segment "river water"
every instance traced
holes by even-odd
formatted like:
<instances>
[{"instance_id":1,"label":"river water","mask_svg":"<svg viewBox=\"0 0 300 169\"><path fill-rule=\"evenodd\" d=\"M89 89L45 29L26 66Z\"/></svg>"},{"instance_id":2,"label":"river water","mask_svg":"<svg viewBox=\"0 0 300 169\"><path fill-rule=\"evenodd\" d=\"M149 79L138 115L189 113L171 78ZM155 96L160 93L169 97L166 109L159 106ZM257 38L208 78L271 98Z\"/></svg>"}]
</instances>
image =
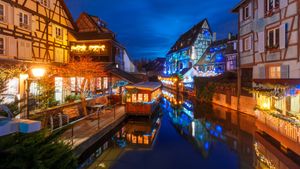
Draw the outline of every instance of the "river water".
<instances>
[{"instance_id":1,"label":"river water","mask_svg":"<svg viewBox=\"0 0 300 169\"><path fill-rule=\"evenodd\" d=\"M255 124L256 120L254 117L218 106L214 105L201 104L181 96L177 96L169 91L163 91L169 93L167 97L162 99L159 110L153 119L128 119L110 135L103 139L91 149L87 159L82 162L81 168L141 169L192 169L196 168L211 169L249 169L256 168L260 169L269 168L278 168L282 169L299 167L300 157L291 152L283 151L278 145L276 141L269 137L267 133L257 131Z\"/></svg>"}]
</instances>

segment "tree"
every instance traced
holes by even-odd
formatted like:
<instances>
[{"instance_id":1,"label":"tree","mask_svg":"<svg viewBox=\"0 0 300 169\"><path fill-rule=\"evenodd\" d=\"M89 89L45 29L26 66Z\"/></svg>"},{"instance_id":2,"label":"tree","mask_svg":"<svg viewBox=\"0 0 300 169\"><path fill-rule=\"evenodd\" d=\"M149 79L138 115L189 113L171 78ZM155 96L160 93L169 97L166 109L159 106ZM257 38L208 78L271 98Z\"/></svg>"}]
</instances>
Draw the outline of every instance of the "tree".
<instances>
[{"instance_id":1,"label":"tree","mask_svg":"<svg viewBox=\"0 0 300 169\"><path fill-rule=\"evenodd\" d=\"M10 79L11 79L18 76L22 71L22 69L20 65L4 65L4 64L0 66L0 94L3 94L7 89L7 85ZM3 98L4 97L0 96L0 104L3 103Z\"/></svg>"},{"instance_id":2,"label":"tree","mask_svg":"<svg viewBox=\"0 0 300 169\"><path fill-rule=\"evenodd\" d=\"M38 169L44 168L46 169L67 168L69 169L77 167L77 160L74 154L71 149L71 146L59 140L59 137L64 130L59 131L51 134L45 130L34 133L26 134L18 133L11 135L2 137L0 140L0 168L13 169Z\"/></svg>"},{"instance_id":3,"label":"tree","mask_svg":"<svg viewBox=\"0 0 300 169\"><path fill-rule=\"evenodd\" d=\"M85 93L89 90L88 87L91 80L98 77L105 76L107 75L106 70L106 66L104 63L98 62L93 61L91 58L87 57L81 57L76 60L70 61L67 65L59 67L58 73L59 72L60 73L62 77L79 77L83 78L82 82L81 82L79 90L82 103L83 111L85 116L87 115L86 104L87 106Z\"/></svg>"}]
</instances>

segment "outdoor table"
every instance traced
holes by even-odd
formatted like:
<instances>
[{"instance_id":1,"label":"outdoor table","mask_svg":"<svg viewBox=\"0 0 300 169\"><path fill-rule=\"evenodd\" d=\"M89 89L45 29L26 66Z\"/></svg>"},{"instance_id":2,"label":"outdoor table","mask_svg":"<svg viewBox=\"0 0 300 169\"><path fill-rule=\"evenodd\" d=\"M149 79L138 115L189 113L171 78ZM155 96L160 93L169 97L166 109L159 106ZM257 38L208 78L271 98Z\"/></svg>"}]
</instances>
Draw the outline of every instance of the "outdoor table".
<instances>
[{"instance_id":1,"label":"outdoor table","mask_svg":"<svg viewBox=\"0 0 300 169\"><path fill-rule=\"evenodd\" d=\"M104 105L99 104L95 104L97 105L89 106L87 107L91 109L91 111L95 112L94 111L97 113L99 113L104 107Z\"/></svg>"}]
</instances>

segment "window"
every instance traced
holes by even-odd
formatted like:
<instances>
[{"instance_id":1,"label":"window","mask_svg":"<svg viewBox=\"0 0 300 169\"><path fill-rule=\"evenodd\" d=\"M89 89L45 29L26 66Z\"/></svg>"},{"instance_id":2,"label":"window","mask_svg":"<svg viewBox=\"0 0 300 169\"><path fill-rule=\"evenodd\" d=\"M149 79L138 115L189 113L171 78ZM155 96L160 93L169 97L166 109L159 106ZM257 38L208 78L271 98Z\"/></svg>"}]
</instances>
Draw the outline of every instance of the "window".
<instances>
[{"instance_id":1,"label":"window","mask_svg":"<svg viewBox=\"0 0 300 169\"><path fill-rule=\"evenodd\" d=\"M0 21L2 21L3 23L4 19L4 5L0 4Z\"/></svg>"},{"instance_id":2,"label":"window","mask_svg":"<svg viewBox=\"0 0 300 169\"><path fill-rule=\"evenodd\" d=\"M249 5L245 7L244 6L243 13L243 20L247 20L248 19L250 15L249 14L250 10L249 12Z\"/></svg>"},{"instance_id":3,"label":"window","mask_svg":"<svg viewBox=\"0 0 300 169\"><path fill-rule=\"evenodd\" d=\"M48 0L38 0L38 1L42 6L49 7L49 3L50 4Z\"/></svg>"},{"instance_id":4,"label":"window","mask_svg":"<svg viewBox=\"0 0 300 169\"><path fill-rule=\"evenodd\" d=\"M268 33L268 48L274 49L275 47L275 49L279 47L279 37L280 39L279 33L279 31L280 33L279 28L274 28L276 29L269 30Z\"/></svg>"},{"instance_id":5,"label":"window","mask_svg":"<svg viewBox=\"0 0 300 169\"><path fill-rule=\"evenodd\" d=\"M20 25L19 26L23 28L28 29L29 27L29 18L28 14L27 14L20 12L19 15L19 23Z\"/></svg>"},{"instance_id":6,"label":"window","mask_svg":"<svg viewBox=\"0 0 300 169\"><path fill-rule=\"evenodd\" d=\"M130 94L128 98L127 96L127 102L131 102L131 99Z\"/></svg>"},{"instance_id":7,"label":"window","mask_svg":"<svg viewBox=\"0 0 300 169\"><path fill-rule=\"evenodd\" d=\"M4 46L4 38L0 38L0 54L4 54L4 49L5 51Z\"/></svg>"},{"instance_id":8,"label":"window","mask_svg":"<svg viewBox=\"0 0 300 169\"><path fill-rule=\"evenodd\" d=\"M250 36L244 39L244 51L248 51L251 50L251 45L252 41L251 43L251 37Z\"/></svg>"},{"instance_id":9,"label":"window","mask_svg":"<svg viewBox=\"0 0 300 169\"><path fill-rule=\"evenodd\" d=\"M103 79L103 87L104 89L108 89L108 79L109 78L105 77Z\"/></svg>"},{"instance_id":10,"label":"window","mask_svg":"<svg viewBox=\"0 0 300 169\"><path fill-rule=\"evenodd\" d=\"M55 37L58 39L62 40L63 39L63 35L62 28L58 27L56 27L55 30Z\"/></svg>"},{"instance_id":11,"label":"window","mask_svg":"<svg viewBox=\"0 0 300 169\"><path fill-rule=\"evenodd\" d=\"M96 81L96 90L101 90L102 88L102 79L101 78L97 78Z\"/></svg>"},{"instance_id":12,"label":"window","mask_svg":"<svg viewBox=\"0 0 300 169\"><path fill-rule=\"evenodd\" d=\"M280 79L281 75L281 66L270 66L269 69L269 78L272 79Z\"/></svg>"},{"instance_id":13,"label":"window","mask_svg":"<svg viewBox=\"0 0 300 169\"><path fill-rule=\"evenodd\" d=\"M144 102L149 102L148 95L149 94L144 94Z\"/></svg>"},{"instance_id":14,"label":"window","mask_svg":"<svg viewBox=\"0 0 300 169\"><path fill-rule=\"evenodd\" d=\"M280 1L278 0L266 0L266 6L265 10L266 8L266 13L272 12L274 10L279 8L279 5Z\"/></svg>"},{"instance_id":15,"label":"window","mask_svg":"<svg viewBox=\"0 0 300 169\"><path fill-rule=\"evenodd\" d=\"M136 94L132 94L132 102L135 103L137 102Z\"/></svg>"},{"instance_id":16,"label":"window","mask_svg":"<svg viewBox=\"0 0 300 169\"><path fill-rule=\"evenodd\" d=\"M143 102L143 94L140 94L139 92L138 97L138 102Z\"/></svg>"}]
</instances>

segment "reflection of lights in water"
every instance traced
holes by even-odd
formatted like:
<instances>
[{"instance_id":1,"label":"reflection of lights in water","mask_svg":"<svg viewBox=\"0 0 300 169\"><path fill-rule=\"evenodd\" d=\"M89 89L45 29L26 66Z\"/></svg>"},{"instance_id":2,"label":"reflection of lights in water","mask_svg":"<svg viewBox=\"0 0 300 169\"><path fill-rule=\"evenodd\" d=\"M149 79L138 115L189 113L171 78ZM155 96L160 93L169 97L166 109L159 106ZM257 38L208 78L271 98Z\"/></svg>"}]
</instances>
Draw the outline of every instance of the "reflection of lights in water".
<instances>
[{"instance_id":1,"label":"reflection of lights in water","mask_svg":"<svg viewBox=\"0 0 300 169\"><path fill-rule=\"evenodd\" d=\"M207 151L209 148L210 143L209 142L205 142L204 147Z\"/></svg>"},{"instance_id":2,"label":"reflection of lights in water","mask_svg":"<svg viewBox=\"0 0 300 169\"><path fill-rule=\"evenodd\" d=\"M268 168L272 169L276 169L276 168L272 162L273 161L271 161L264 156L259 150L258 148L258 144L256 142L254 145L256 155L258 160L264 164L267 165Z\"/></svg>"},{"instance_id":3,"label":"reflection of lights in water","mask_svg":"<svg viewBox=\"0 0 300 169\"><path fill-rule=\"evenodd\" d=\"M194 138L196 134L194 133L196 133L195 128L195 122L193 120L192 125L192 135Z\"/></svg>"},{"instance_id":4,"label":"reflection of lights in water","mask_svg":"<svg viewBox=\"0 0 300 169\"><path fill-rule=\"evenodd\" d=\"M183 108L183 112L192 118L194 118L194 113L192 111L188 110L184 107Z\"/></svg>"}]
</instances>

